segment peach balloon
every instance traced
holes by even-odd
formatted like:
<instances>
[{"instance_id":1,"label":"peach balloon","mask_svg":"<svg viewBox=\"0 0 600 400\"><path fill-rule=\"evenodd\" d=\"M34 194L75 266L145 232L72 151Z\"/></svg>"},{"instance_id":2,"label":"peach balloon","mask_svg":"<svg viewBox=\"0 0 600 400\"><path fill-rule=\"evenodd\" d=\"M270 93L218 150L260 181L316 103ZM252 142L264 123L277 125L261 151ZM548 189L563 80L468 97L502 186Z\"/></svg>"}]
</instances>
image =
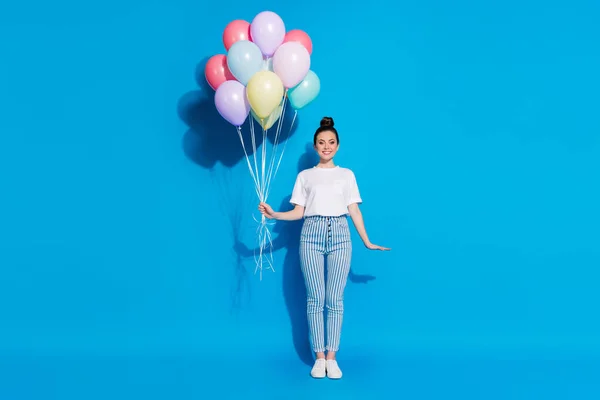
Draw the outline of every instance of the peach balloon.
<instances>
[{"instance_id":1,"label":"peach balloon","mask_svg":"<svg viewBox=\"0 0 600 400\"><path fill-rule=\"evenodd\" d=\"M296 29L297 30L292 30L286 33L284 40L284 43L289 42L300 42L308 51L309 55L313 54L312 53L312 43L311 39L307 33L302 30Z\"/></svg>"},{"instance_id":2,"label":"peach balloon","mask_svg":"<svg viewBox=\"0 0 600 400\"><path fill-rule=\"evenodd\" d=\"M222 39L226 50L229 50L230 48L235 42L243 40L251 41L250 34L250 23L244 20L234 20L229 23L226 27L223 33Z\"/></svg>"},{"instance_id":3,"label":"peach balloon","mask_svg":"<svg viewBox=\"0 0 600 400\"><path fill-rule=\"evenodd\" d=\"M205 68L205 77L208 83L214 91L223 83L230 80L236 80L230 71L227 65L227 61L226 56L222 54L218 54L211 57L207 62Z\"/></svg>"}]
</instances>

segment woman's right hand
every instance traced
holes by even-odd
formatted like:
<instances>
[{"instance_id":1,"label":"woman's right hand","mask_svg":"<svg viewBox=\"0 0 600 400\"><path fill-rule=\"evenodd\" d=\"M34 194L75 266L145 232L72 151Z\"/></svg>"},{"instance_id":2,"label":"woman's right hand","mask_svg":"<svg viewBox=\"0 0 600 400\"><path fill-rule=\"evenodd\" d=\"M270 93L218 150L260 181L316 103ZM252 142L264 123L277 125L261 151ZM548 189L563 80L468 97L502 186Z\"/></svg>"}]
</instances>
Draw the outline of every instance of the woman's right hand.
<instances>
[{"instance_id":1,"label":"woman's right hand","mask_svg":"<svg viewBox=\"0 0 600 400\"><path fill-rule=\"evenodd\" d=\"M275 219L275 215L276 215L275 211L267 204L263 202L261 202L258 207L258 208L262 215L263 215L268 219Z\"/></svg>"}]
</instances>

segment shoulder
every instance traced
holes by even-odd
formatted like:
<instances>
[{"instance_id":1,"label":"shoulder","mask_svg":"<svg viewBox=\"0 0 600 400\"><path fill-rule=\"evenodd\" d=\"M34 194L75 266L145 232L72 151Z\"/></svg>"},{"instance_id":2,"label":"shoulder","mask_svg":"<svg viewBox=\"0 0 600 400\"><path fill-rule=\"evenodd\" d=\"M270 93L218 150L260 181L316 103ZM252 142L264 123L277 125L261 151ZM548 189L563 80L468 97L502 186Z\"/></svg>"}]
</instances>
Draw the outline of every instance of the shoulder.
<instances>
[{"instance_id":1,"label":"shoulder","mask_svg":"<svg viewBox=\"0 0 600 400\"><path fill-rule=\"evenodd\" d=\"M353 171L349 168L343 167L339 167L339 173L349 178L355 178L355 175Z\"/></svg>"},{"instance_id":2,"label":"shoulder","mask_svg":"<svg viewBox=\"0 0 600 400\"><path fill-rule=\"evenodd\" d=\"M298 178L304 178L310 174L314 168L307 168L309 169L305 169L299 172L297 175Z\"/></svg>"},{"instance_id":3,"label":"shoulder","mask_svg":"<svg viewBox=\"0 0 600 400\"><path fill-rule=\"evenodd\" d=\"M299 181L305 181L308 179L310 179L310 177L313 172L314 168L310 168L302 170L298 173L296 179Z\"/></svg>"},{"instance_id":4,"label":"shoulder","mask_svg":"<svg viewBox=\"0 0 600 400\"><path fill-rule=\"evenodd\" d=\"M304 175L308 174L316 169L313 167L309 167L311 168L307 168L301 171L300 171L298 175Z\"/></svg>"}]
</instances>

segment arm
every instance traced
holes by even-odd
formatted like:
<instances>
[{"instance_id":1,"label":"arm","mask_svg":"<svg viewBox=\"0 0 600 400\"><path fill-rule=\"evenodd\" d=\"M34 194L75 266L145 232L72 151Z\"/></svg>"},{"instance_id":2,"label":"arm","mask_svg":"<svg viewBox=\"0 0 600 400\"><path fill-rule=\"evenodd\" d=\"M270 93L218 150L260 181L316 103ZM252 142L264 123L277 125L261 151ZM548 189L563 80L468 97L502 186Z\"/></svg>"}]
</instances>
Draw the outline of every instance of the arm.
<instances>
[{"instance_id":1,"label":"arm","mask_svg":"<svg viewBox=\"0 0 600 400\"><path fill-rule=\"evenodd\" d=\"M258 207L262 215L269 219L273 219L287 221L292 221L302 219L304 215L304 207L296 204L293 210L285 212L275 212L270 205L264 203L260 203Z\"/></svg>"},{"instance_id":2,"label":"arm","mask_svg":"<svg viewBox=\"0 0 600 400\"><path fill-rule=\"evenodd\" d=\"M295 205L294 209L290 211L284 212L273 212L273 218L277 220L289 221L293 221L302 219L304 215L304 207L297 205Z\"/></svg>"},{"instance_id":3,"label":"arm","mask_svg":"<svg viewBox=\"0 0 600 400\"><path fill-rule=\"evenodd\" d=\"M357 203L353 203L348 206L349 213L355 227L357 231L365 246L370 249L375 250L390 250L389 248L385 248L377 245L372 244L369 239L366 231L362 214Z\"/></svg>"},{"instance_id":4,"label":"arm","mask_svg":"<svg viewBox=\"0 0 600 400\"><path fill-rule=\"evenodd\" d=\"M349 213L356 229L359 235L365 246L369 247L368 246L370 243L364 224L362 213L357 203L354 203L348 206Z\"/></svg>"}]
</instances>

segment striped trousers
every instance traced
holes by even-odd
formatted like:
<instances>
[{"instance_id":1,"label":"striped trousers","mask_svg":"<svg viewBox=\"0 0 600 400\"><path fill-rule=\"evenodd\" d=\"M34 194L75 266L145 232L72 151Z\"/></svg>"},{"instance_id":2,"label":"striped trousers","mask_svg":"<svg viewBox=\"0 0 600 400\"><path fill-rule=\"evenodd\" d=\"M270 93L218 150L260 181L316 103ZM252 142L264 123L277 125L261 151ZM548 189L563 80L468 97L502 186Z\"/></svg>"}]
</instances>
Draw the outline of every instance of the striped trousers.
<instances>
[{"instance_id":1,"label":"striped trousers","mask_svg":"<svg viewBox=\"0 0 600 400\"><path fill-rule=\"evenodd\" d=\"M351 264L352 246L348 220L346 216L336 217L327 217L318 216L305 218L302 229L299 248L302 273L304 277L307 293L307 314L310 338L314 352L335 351L339 349L343 315L343 306L344 292ZM327 344L325 340L324 307L327 311ZM325 274L325 263L327 267Z\"/></svg>"}]
</instances>

